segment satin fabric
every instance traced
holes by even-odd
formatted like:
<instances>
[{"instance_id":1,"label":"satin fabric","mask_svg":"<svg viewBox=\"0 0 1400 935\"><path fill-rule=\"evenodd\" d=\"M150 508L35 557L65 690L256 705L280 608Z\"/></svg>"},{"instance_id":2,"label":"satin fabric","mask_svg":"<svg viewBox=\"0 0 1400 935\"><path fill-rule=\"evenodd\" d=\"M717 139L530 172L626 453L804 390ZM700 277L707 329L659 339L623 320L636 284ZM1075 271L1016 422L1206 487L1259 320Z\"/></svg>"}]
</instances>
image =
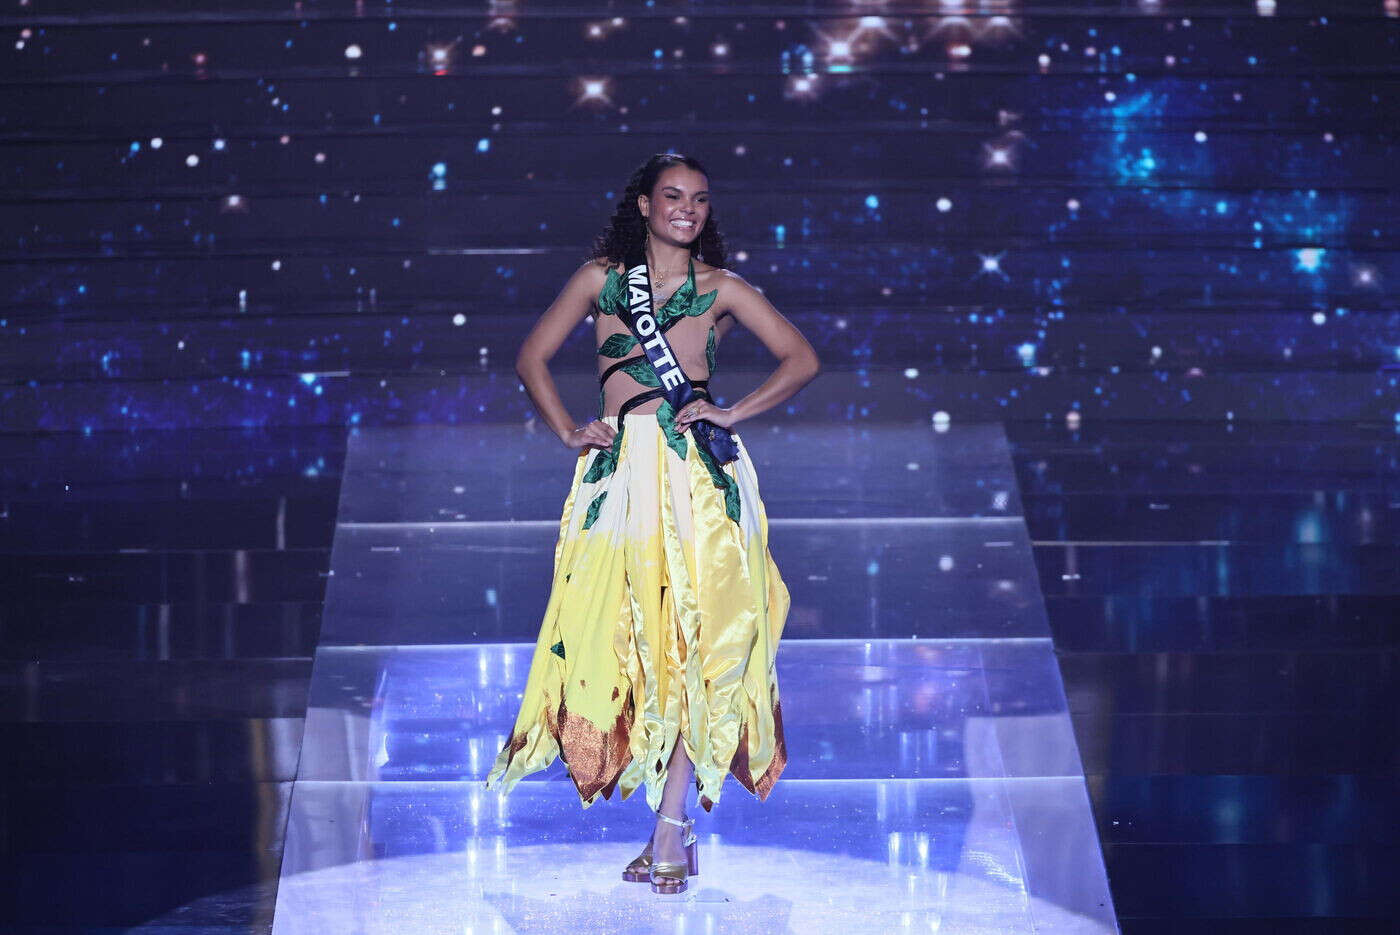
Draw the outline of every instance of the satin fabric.
<instances>
[{"instance_id":1,"label":"satin fabric","mask_svg":"<svg viewBox=\"0 0 1400 935\"><path fill-rule=\"evenodd\" d=\"M740 502L738 523L726 515L725 502L692 442L682 458L668 443L655 414L626 414L616 469L596 482L583 481L600 450L588 449L579 456L562 513L550 594L515 725L485 781L508 792L519 780L562 757L585 808L619 788L623 799L644 784L649 807L658 809L674 743L681 742L694 765L701 806L708 809L720 800L723 781L731 772L745 788L764 800L786 763L775 663L776 649L789 608L789 593L767 549L767 521L752 464L737 432L739 459L721 467L737 484ZM606 490L590 527L585 530L587 508ZM602 418L617 429L618 416Z\"/></svg>"}]
</instances>

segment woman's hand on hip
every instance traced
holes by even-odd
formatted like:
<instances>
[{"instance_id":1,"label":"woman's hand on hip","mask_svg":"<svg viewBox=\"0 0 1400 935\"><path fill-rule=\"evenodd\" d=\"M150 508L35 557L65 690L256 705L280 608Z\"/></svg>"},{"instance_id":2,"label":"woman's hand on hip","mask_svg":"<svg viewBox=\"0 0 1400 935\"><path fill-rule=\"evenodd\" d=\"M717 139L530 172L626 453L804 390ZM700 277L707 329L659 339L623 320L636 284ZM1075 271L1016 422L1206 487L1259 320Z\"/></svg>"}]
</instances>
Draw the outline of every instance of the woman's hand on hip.
<instances>
[{"instance_id":1,"label":"woman's hand on hip","mask_svg":"<svg viewBox=\"0 0 1400 935\"><path fill-rule=\"evenodd\" d=\"M567 448L578 449L588 447L607 448L612 445L617 431L614 427L599 419L595 419L584 426L575 428L562 439Z\"/></svg>"},{"instance_id":2,"label":"woman's hand on hip","mask_svg":"<svg viewBox=\"0 0 1400 935\"><path fill-rule=\"evenodd\" d=\"M719 407L705 399L694 399L681 407L675 418L675 425L678 431L684 432L696 421L708 421L715 425L727 428L732 427L733 420L732 410Z\"/></svg>"}]
</instances>

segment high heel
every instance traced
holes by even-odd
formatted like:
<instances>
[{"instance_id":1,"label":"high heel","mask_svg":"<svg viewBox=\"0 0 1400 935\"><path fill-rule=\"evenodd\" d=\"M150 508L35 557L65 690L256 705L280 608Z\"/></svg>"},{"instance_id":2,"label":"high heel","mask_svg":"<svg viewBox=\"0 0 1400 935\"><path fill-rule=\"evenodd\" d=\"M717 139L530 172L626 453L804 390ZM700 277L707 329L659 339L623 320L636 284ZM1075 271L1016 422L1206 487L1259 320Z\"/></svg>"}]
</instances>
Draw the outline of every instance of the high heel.
<instances>
[{"instance_id":1,"label":"high heel","mask_svg":"<svg viewBox=\"0 0 1400 935\"><path fill-rule=\"evenodd\" d=\"M676 894L686 891L688 876L698 875L697 838L693 830L694 821L691 817L679 821L657 811L658 819L682 828L683 837L682 844L686 852L685 862L675 862L651 860L649 868L649 878L652 892L662 894Z\"/></svg>"}]
</instances>

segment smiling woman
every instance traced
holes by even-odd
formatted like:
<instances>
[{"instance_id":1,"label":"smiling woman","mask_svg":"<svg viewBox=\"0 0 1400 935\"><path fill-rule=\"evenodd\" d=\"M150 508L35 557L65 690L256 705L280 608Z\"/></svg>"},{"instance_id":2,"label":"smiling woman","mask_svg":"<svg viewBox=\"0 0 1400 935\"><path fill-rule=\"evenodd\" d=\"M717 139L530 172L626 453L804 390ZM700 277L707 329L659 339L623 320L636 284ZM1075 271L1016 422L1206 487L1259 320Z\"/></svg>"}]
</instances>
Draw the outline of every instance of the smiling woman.
<instances>
[{"instance_id":1,"label":"smiling woman","mask_svg":"<svg viewBox=\"0 0 1400 935\"><path fill-rule=\"evenodd\" d=\"M566 445L580 450L561 520L550 596L516 722L486 781L505 789L562 757L585 807L619 787L624 799L642 785L658 820L645 850L622 872L625 880L650 882L654 892L679 893L698 868L692 820L684 815L692 779L704 810L717 803L727 774L764 800L787 762L774 658L789 605L789 594L767 548L767 520L750 457L732 426L789 398L818 373L817 356L796 328L740 277L724 268L726 250L712 214L709 175L693 157L659 153L635 172L609 226L595 243L593 258L577 270L525 339L516 367L538 411ZM546 365L570 332L589 312L595 313L600 388L599 417L577 428L560 399ZM764 384L727 409L717 406L707 390L719 340L736 321L751 330L780 361Z\"/></svg>"}]
</instances>

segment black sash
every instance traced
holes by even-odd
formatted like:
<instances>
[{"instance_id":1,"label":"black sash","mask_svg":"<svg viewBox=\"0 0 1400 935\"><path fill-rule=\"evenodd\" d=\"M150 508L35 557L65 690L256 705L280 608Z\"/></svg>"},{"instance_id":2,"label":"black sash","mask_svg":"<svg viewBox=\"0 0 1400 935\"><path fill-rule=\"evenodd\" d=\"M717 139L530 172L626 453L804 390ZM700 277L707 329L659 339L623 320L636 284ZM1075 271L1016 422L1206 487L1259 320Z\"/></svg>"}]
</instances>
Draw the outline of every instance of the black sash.
<instances>
[{"instance_id":1,"label":"black sash","mask_svg":"<svg viewBox=\"0 0 1400 935\"><path fill-rule=\"evenodd\" d=\"M653 313L650 278L644 252L639 251L627 258L625 265L626 300L618 310L618 317L625 324L641 346L660 383L661 388L674 413L679 413L682 407L698 397L676 358ZM691 423L692 433L698 445L717 463L726 464L738 458L737 444L727 429L704 420Z\"/></svg>"}]
</instances>

